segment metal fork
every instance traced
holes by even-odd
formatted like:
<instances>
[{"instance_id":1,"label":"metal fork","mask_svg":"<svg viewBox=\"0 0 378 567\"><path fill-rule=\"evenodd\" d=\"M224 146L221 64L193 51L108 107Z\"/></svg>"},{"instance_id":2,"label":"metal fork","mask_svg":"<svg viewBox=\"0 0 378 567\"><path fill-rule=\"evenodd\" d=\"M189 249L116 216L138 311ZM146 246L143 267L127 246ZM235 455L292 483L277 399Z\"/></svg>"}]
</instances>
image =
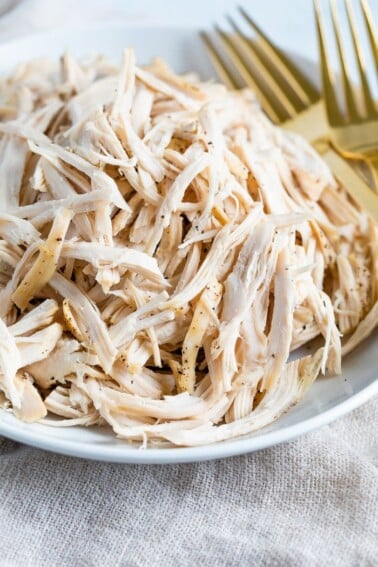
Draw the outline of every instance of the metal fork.
<instances>
[{"instance_id":1,"label":"metal fork","mask_svg":"<svg viewBox=\"0 0 378 567\"><path fill-rule=\"evenodd\" d=\"M239 8L242 17L257 35L258 41L254 41L244 33L233 19L228 17L234 33L229 35L216 26L216 35L222 46L218 47L209 34L201 31L201 36L216 70L223 81L229 88L241 88L247 86L253 88L265 112L275 124L300 134L316 147L334 174L346 188L352 197L378 221L378 198L348 163L331 148L328 142L329 129L319 91L290 59L276 46L243 9Z\"/></svg>"},{"instance_id":2,"label":"metal fork","mask_svg":"<svg viewBox=\"0 0 378 567\"><path fill-rule=\"evenodd\" d=\"M251 87L256 93L263 109L274 123L282 125L295 118L294 129L313 142L326 136L328 132L328 127L319 91L279 48L275 46L259 26L243 8L238 9L243 18L258 37L258 41L254 41L243 32L233 18L226 16L234 32L234 34L228 34L215 25L216 33L230 61L230 63L206 32L201 32L201 35L215 68L223 82L230 88L241 88L245 86Z\"/></svg>"},{"instance_id":3,"label":"metal fork","mask_svg":"<svg viewBox=\"0 0 378 567\"><path fill-rule=\"evenodd\" d=\"M330 0L332 21L340 64L345 107L344 112L339 103L336 95L335 82L332 72L326 44L325 35L320 6L318 0L314 0L315 13L319 43L319 48L323 87L323 93L328 121L330 128L330 138L333 144L340 153L350 159L364 159L370 166L376 188L378 188L378 108L373 98L366 73L364 57L355 22L351 0L345 0L346 12L360 80L360 90L362 97L359 105L355 92L341 34L339 18L335 0ZM364 18L372 56L374 60L376 75L378 80L378 45L376 33L372 16L370 12L367 0L359 0Z\"/></svg>"}]
</instances>

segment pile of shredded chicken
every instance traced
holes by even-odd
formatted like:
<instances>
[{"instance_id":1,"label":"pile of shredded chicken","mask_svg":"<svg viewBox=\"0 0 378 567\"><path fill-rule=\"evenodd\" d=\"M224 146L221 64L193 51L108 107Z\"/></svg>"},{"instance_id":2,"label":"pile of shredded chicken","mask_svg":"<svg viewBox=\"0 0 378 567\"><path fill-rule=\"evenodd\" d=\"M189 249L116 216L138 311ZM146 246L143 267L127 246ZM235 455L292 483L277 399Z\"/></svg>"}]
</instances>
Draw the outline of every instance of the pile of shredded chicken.
<instances>
[{"instance_id":1,"label":"pile of shredded chicken","mask_svg":"<svg viewBox=\"0 0 378 567\"><path fill-rule=\"evenodd\" d=\"M378 319L378 229L366 213L358 210L313 149L299 137L273 126L262 112L250 90L232 92L218 84L200 82L194 75L177 76L159 59L147 67L136 67L133 50L125 50L120 68L101 58L82 63L65 54L58 66L44 60L23 64L0 83L0 404L26 422L42 421L53 426L109 424L117 436L130 440L188 445L206 444L251 432L272 422L299 399L320 373L339 374L342 356L358 345L373 329ZM290 353L317 337L322 337L321 346L289 360Z\"/></svg>"}]
</instances>

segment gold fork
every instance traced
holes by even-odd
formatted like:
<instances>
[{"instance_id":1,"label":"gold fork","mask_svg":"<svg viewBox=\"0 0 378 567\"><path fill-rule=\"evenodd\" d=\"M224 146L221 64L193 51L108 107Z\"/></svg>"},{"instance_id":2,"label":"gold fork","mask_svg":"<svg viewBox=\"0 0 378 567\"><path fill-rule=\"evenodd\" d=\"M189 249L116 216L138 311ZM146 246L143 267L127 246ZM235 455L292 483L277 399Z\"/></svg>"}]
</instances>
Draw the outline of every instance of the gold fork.
<instances>
[{"instance_id":1,"label":"gold fork","mask_svg":"<svg viewBox=\"0 0 378 567\"><path fill-rule=\"evenodd\" d=\"M350 70L345 52L341 35L340 25L335 0L330 1L332 21L340 64L345 103L345 111L341 108L335 93L335 83L330 64L320 6L318 0L314 0L314 4L318 35L324 99L329 126L331 142L342 155L350 159L363 159L370 167L376 188L378 188L378 109L373 97L366 74L364 57L355 22L351 0L345 0L346 11L349 27L360 79L360 90L362 97L360 108L353 87ZM373 20L367 0L359 0L367 29L367 36L374 61L376 73L378 79L378 44Z\"/></svg>"},{"instance_id":2,"label":"gold fork","mask_svg":"<svg viewBox=\"0 0 378 567\"><path fill-rule=\"evenodd\" d=\"M233 19L228 18L235 33L228 34L216 27L217 36L224 49L218 47L209 34L202 32L201 36L216 70L223 82L230 88L241 88L247 86L253 88L265 112L275 124L300 134L316 147L335 175L359 205L369 211L378 223L378 198L348 163L331 148L328 142L329 129L320 95L316 88L282 51L273 44L268 37L242 8L239 8L241 14L257 35L259 41L253 41L247 37Z\"/></svg>"},{"instance_id":3,"label":"gold fork","mask_svg":"<svg viewBox=\"0 0 378 567\"><path fill-rule=\"evenodd\" d=\"M202 38L215 68L220 77L229 88L241 88L245 86L251 87L256 93L263 109L273 122L282 125L295 118L294 130L312 142L325 137L329 131L319 91L279 48L275 46L264 32L243 8L239 7L240 14L258 36L258 43L246 36L234 20L229 15L227 18L235 33L231 35L226 33L215 25L215 29L231 62L231 66L207 33L201 32Z\"/></svg>"}]
</instances>

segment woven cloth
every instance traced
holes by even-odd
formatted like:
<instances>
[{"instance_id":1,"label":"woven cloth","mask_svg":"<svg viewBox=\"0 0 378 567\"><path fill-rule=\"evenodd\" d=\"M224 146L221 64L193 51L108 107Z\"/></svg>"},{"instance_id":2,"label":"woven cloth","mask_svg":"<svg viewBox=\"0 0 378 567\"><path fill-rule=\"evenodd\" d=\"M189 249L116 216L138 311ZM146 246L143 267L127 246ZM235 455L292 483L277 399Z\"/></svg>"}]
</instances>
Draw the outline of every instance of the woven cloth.
<instances>
[{"instance_id":1,"label":"woven cloth","mask_svg":"<svg viewBox=\"0 0 378 567\"><path fill-rule=\"evenodd\" d=\"M378 554L378 440L375 432L378 416L378 400L374 400L341 420L293 442L245 456L198 464L154 466L106 464L54 455L5 441L0 446L0 566L25 567L135 566L162 567L192 566L315 567L376 567Z\"/></svg>"},{"instance_id":2,"label":"woven cloth","mask_svg":"<svg viewBox=\"0 0 378 567\"><path fill-rule=\"evenodd\" d=\"M341 420L293 442L245 456L219 461L187 465L155 466L119 465L91 462L47 453L0 438L0 566L5 567L176 566L226 566L371 567L378 565L378 439L376 433L378 417L378 398ZM172 10L171 0L162 0L159 10L152 0L134 2L93 0L21 0L15 8L0 18L0 41L18 35L72 22L125 17L126 6L136 20L176 17L198 23L198 15L207 10L209 19L227 8L227 0L206 3L195 0ZM310 18L309 14L302 20L303 0L291 0L285 25L273 18L275 0L256 3L256 10L264 16L264 9L275 31L286 30L286 38L292 37L290 25L305 36L304 51L309 45L305 23ZM301 27L288 17L300 13Z\"/></svg>"}]
</instances>

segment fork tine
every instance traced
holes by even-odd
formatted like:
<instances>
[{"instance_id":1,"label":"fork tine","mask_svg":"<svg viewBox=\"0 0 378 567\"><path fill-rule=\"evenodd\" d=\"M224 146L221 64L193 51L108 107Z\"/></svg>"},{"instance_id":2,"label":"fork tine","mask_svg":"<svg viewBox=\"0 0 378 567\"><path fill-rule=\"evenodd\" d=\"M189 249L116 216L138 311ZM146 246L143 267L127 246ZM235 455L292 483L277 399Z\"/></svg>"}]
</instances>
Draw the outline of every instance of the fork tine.
<instances>
[{"instance_id":1,"label":"fork tine","mask_svg":"<svg viewBox=\"0 0 378 567\"><path fill-rule=\"evenodd\" d=\"M376 71L378 75L378 40L377 33L375 28L373 19L368 2L368 0L360 0L360 4L368 34L370 45L373 55Z\"/></svg>"},{"instance_id":2,"label":"fork tine","mask_svg":"<svg viewBox=\"0 0 378 567\"><path fill-rule=\"evenodd\" d=\"M235 73L230 69L232 69L210 38L210 36L204 32L200 32L201 37L209 54L216 71L223 83L231 89L240 88L245 85L235 77ZM243 69L243 65L241 61L237 61L229 54L233 63L234 67L238 70L242 77L244 75L248 85L254 89L264 110L273 122L278 123L280 121L270 102L266 97L265 94L256 83L250 74L247 75L247 69Z\"/></svg>"},{"instance_id":3,"label":"fork tine","mask_svg":"<svg viewBox=\"0 0 378 567\"><path fill-rule=\"evenodd\" d=\"M358 66L366 112L366 116L372 116L376 114L375 106L367 79L365 65L360 43L358 39L352 5L350 0L345 0L348 21L350 29L356 57Z\"/></svg>"},{"instance_id":4,"label":"fork tine","mask_svg":"<svg viewBox=\"0 0 378 567\"><path fill-rule=\"evenodd\" d=\"M331 0L331 14L338 52L341 68L347 109L347 113L349 113L349 118L354 120L359 118L359 114L356 103L354 94L349 77L351 76L347 65L342 43L339 21L337 14L336 4L336 0Z\"/></svg>"},{"instance_id":5,"label":"fork tine","mask_svg":"<svg viewBox=\"0 0 378 567\"><path fill-rule=\"evenodd\" d=\"M234 30L238 39L248 55L252 60L263 78L270 88L274 93L280 104L286 111L290 118L305 108L310 102L304 105L287 87L282 81L282 75L277 76L276 69L269 59L263 58L251 39L246 36L235 21L228 14L227 19Z\"/></svg>"},{"instance_id":6,"label":"fork tine","mask_svg":"<svg viewBox=\"0 0 378 567\"><path fill-rule=\"evenodd\" d=\"M248 86L255 90L257 95L264 110L275 123L279 123L287 118L271 95L258 79L253 76L241 54L235 46L228 35L216 25L215 29L230 58L240 74L243 78Z\"/></svg>"},{"instance_id":7,"label":"fork tine","mask_svg":"<svg viewBox=\"0 0 378 567\"><path fill-rule=\"evenodd\" d=\"M272 60L293 89L295 90L306 106L319 100L319 93L317 89L290 59L286 57L282 51L273 44L273 43L258 25L246 11L243 7L239 6L238 8L243 17L253 29L260 39L261 44L264 46L265 50L270 56Z\"/></svg>"},{"instance_id":8,"label":"fork tine","mask_svg":"<svg viewBox=\"0 0 378 567\"><path fill-rule=\"evenodd\" d=\"M318 38L319 50L323 88L323 92L327 114L328 120L330 124L336 126L340 125L344 122L335 93L335 88L333 75L329 61L326 47L325 38L320 8L318 0L313 0L317 31Z\"/></svg>"},{"instance_id":9,"label":"fork tine","mask_svg":"<svg viewBox=\"0 0 378 567\"><path fill-rule=\"evenodd\" d=\"M200 36L204 43L213 64L217 73L224 84L230 89L235 89L239 87L238 83L235 77L228 68L224 60L214 46L209 36L205 31L200 31Z\"/></svg>"}]
</instances>

